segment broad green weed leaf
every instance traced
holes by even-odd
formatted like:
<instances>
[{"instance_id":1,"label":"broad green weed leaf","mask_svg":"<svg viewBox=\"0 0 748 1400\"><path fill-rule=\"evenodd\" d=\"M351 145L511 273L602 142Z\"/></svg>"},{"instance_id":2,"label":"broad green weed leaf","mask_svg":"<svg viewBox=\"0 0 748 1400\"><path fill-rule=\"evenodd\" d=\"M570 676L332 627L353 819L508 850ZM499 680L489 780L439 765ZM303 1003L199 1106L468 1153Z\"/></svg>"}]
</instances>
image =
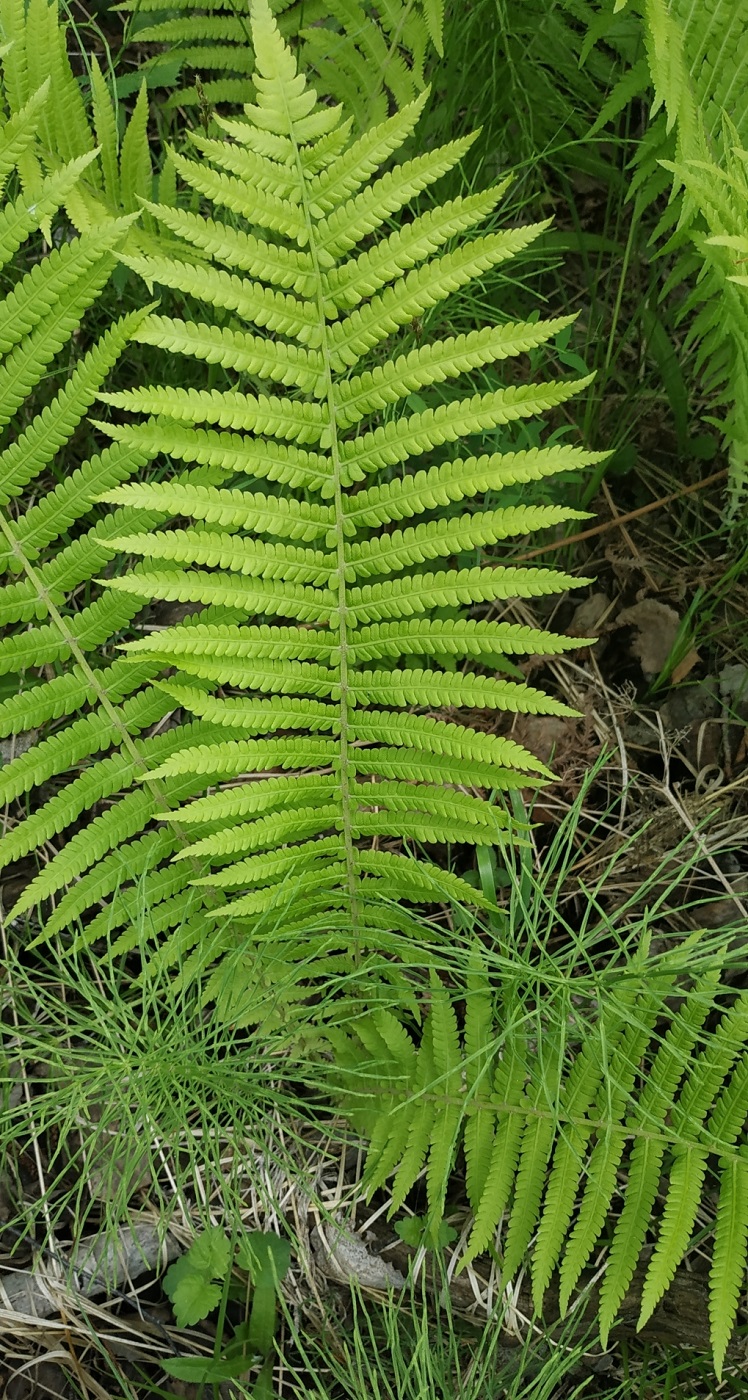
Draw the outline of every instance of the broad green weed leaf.
<instances>
[{"instance_id":1,"label":"broad green weed leaf","mask_svg":"<svg viewBox=\"0 0 748 1400\"><path fill-rule=\"evenodd\" d=\"M171 1301L177 1323L180 1327L191 1326L204 1318L218 1305L230 1258L230 1245L222 1229L216 1226L205 1231L182 1257L170 1266L164 1277L164 1288Z\"/></svg>"}]
</instances>

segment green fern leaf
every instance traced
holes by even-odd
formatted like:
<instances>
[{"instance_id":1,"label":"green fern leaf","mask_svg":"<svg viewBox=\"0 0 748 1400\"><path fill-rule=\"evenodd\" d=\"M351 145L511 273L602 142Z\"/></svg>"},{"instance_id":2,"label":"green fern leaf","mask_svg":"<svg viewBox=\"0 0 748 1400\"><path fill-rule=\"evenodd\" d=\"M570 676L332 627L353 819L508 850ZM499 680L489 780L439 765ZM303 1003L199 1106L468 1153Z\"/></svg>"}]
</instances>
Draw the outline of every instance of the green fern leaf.
<instances>
[{"instance_id":1,"label":"green fern leaf","mask_svg":"<svg viewBox=\"0 0 748 1400\"><path fill-rule=\"evenodd\" d=\"M358 492L345 501L346 535L363 526L373 527L412 517L426 511L488 491L541 479L548 474L581 469L604 459L607 454L589 454L568 446L499 454L450 462Z\"/></svg>"},{"instance_id":2,"label":"green fern leaf","mask_svg":"<svg viewBox=\"0 0 748 1400\"><path fill-rule=\"evenodd\" d=\"M224 888L240 887L244 885L262 885L270 883L277 878L301 872L323 857L334 859L340 856L344 849L340 837L324 837L319 839L280 849L277 853L249 857L235 863L226 869L213 872L209 875L194 880L195 885L208 885Z\"/></svg>"},{"instance_id":3,"label":"green fern leaf","mask_svg":"<svg viewBox=\"0 0 748 1400\"><path fill-rule=\"evenodd\" d=\"M466 1187L469 1201L474 1214L478 1209L488 1182L494 1137L493 1116L485 1100L494 1071L495 1050L492 1045L493 1033L493 1008L482 949L478 944L471 949L466 991L464 1035L466 1105L467 1116L464 1128L464 1146L466 1165Z\"/></svg>"},{"instance_id":4,"label":"green fern leaf","mask_svg":"<svg viewBox=\"0 0 748 1400\"><path fill-rule=\"evenodd\" d=\"M426 617L399 622L378 624L358 629L351 650L352 660L357 665L386 657L395 657L414 654L418 655L490 657L501 654L553 654L580 645L580 639L562 636L519 624L490 622L468 619L435 621Z\"/></svg>"},{"instance_id":5,"label":"green fern leaf","mask_svg":"<svg viewBox=\"0 0 748 1400\"><path fill-rule=\"evenodd\" d=\"M397 1213L418 1178L429 1151L436 1112L433 1096L435 1073L433 1042L433 1022L430 1016L426 1022L413 1077L413 1097L409 1105L407 1138L391 1190L390 1214Z\"/></svg>"},{"instance_id":6,"label":"green fern leaf","mask_svg":"<svg viewBox=\"0 0 748 1400\"><path fill-rule=\"evenodd\" d=\"M264 0L253 0L254 96L241 119L219 118L226 140L197 135L198 160L172 153L168 169L184 181L193 208L179 211L152 201L143 141L145 97L140 96L119 165L120 198L142 206L153 225L145 251L117 254L131 272L180 294L185 319L150 314L125 332L158 351L221 367L216 387L142 386L104 391L91 362L90 389L129 423L98 423L114 442L49 508L22 523L29 548L46 549L57 504L76 534L47 559L0 595L7 616L39 618L0 658L15 666L71 657L87 685L49 694L49 706L82 695L91 711L62 730L60 763L86 766L39 814L38 831L77 812L78 829L21 898L28 909L78 880L81 891L62 895L66 925L80 917L84 941L107 934L123 950L149 934L132 926L137 890L147 891L168 963L182 957L181 985L207 974L203 994L226 1008L251 999L250 964L282 967L290 1001L303 1003L324 971L371 955L382 983L417 1011L417 998L391 952L420 925L400 903L485 903L461 877L400 853L398 843L503 847L524 841L523 826L488 794L538 785L548 770L513 741L406 709L459 707L568 714L555 699L491 673L495 655L560 650L572 642L539 630L464 615L480 602L542 595L577 584L565 572L500 562L426 572L423 566L577 517L555 506L485 508L485 493L593 464L601 455L561 446L511 450L511 424L556 408L589 382L515 383L479 395L460 377L546 344L569 320L499 326L404 351L397 338L372 364L358 362L419 315L530 244L547 225L481 233L505 185L417 212L393 230L393 218L463 157L468 139L398 164L392 160L423 109L412 77L393 61L392 84L411 88L408 106L357 139L340 109L309 87ZM380 1132L377 1172L395 1170L397 1199L426 1165L430 1209L439 1216L463 1109L433 1102L442 1081L456 1087L462 1053L453 1009L437 986L427 1036L404 1094L392 1088L396 1129ZM125 648L139 685L112 705L86 670L84 649L107 645L139 608L157 601L196 604L200 610L175 626L150 628ZM412 459L502 426L508 450L411 468ZM56 296L87 277L82 240L44 273ZM66 593L83 581L107 586L107 609L98 601L58 623ZM412 413L406 396L450 380L449 397ZM113 159L111 109L98 82L99 119ZM162 735L137 727L150 708L171 724ZM502 1129L498 1126L479 1143L480 1177ZM464 499L472 512L444 521L431 513ZM103 503L115 509L78 530L80 514ZM134 478L156 455L165 461L153 483ZM335 928L308 944L305 917ZM111 717L131 734L102 748ZM338 0L342 38L356 0ZM117 843L132 854L132 875L116 861ZM135 567L105 563L113 553L136 558ZM42 748L33 771L40 776L53 751ZM151 840L155 824L169 826L163 845ZM460 610L442 622L433 611L443 606ZM55 611L46 622L39 586ZM467 671L448 668L459 657L471 659ZM520 1173L530 1172L528 1133ZM414 525L381 533L401 519ZM484 1231L499 1196L481 1218Z\"/></svg>"},{"instance_id":7,"label":"green fern leaf","mask_svg":"<svg viewBox=\"0 0 748 1400\"><path fill-rule=\"evenodd\" d=\"M134 338L177 354L191 355L210 363L296 387L305 391L313 391L321 372L321 356L316 352L278 341L274 341L272 352L263 339L242 332L203 323L182 322L152 315Z\"/></svg>"},{"instance_id":8,"label":"green fern leaf","mask_svg":"<svg viewBox=\"0 0 748 1400\"><path fill-rule=\"evenodd\" d=\"M741 1156L720 1160L720 1190L710 1283L709 1314L715 1369L719 1379L721 1376L729 1340L735 1324L745 1273L748 1250L748 1164L742 1147Z\"/></svg>"},{"instance_id":9,"label":"green fern leaf","mask_svg":"<svg viewBox=\"0 0 748 1400\"><path fill-rule=\"evenodd\" d=\"M486 1175L486 1185L476 1210L474 1223L467 1246L458 1266L461 1271L489 1245L508 1202L515 1176L525 1122L525 1076L527 1067L520 1036L514 1034L511 1039L507 1054L497 1067L491 1104L501 1107L502 1112L498 1122L494 1119L494 1129L491 1153Z\"/></svg>"},{"instance_id":10,"label":"green fern leaf","mask_svg":"<svg viewBox=\"0 0 748 1400\"><path fill-rule=\"evenodd\" d=\"M639 1325L644 1325L669 1285L689 1242L699 1204L708 1155L708 1148L690 1145L676 1148L657 1244L649 1264L642 1292ZM730 1011L724 1016L708 1047L697 1059L676 1107L673 1121L676 1132L692 1139L748 1038L748 998L741 996ZM735 1128L735 1136L743 1126L740 1119Z\"/></svg>"},{"instance_id":11,"label":"green fern leaf","mask_svg":"<svg viewBox=\"0 0 748 1400\"><path fill-rule=\"evenodd\" d=\"M689 997L681 1013L670 1027L660 1047L636 1107L637 1116L645 1134L634 1143L629 1160L626 1194L617 1230L630 1257L637 1258L642 1247L660 1182L661 1170L666 1148L666 1120L679 1084L688 1067L697 1037L710 1008L711 999L718 980L718 973L712 973L702 980ZM564 1286L563 1301L565 1307L570 1291L568 1279Z\"/></svg>"},{"instance_id":12,"label":"green fern leaf","mask_svg":"<svg viewBox=\"0 0 748 1400\"><path fill-rule=\"evenodd\" d=\"M420 389L434 385L486 364L503 360L543 344L569 324L572 318L566 317L550 321L521 324L507 323L495 328L491 327L427 344L341 383L341 420L347 426L358 421L365 416L400 400Z\"/></svg>"},{"instance_id":13,"label":"green fern leaf","mask_svg":"<svg viewBox=\"0 0 748 1400\"><path fill-rule=\"evenodd\" d=\"M254 477L263 477L295 487L300 486L321 490L327 486L329 479L329 464L326 457L269 440L255 446L239 434L186 428L174 423L160 423L157 419L140 426L117 426L93 420L95 425L134 451L142 451L151 456L163 451L178 459L218 468L228 473L243 472Z\"/></svg>"},{"instance_id":14,"label":"green fern leaf","mask_svg":"<svg viewBox=\"0 0 748 1400\"><path fill-rule=\"evenodd\" d=\"M456 165L473 143L475 136L469 136L406 162L387 172L355 196L337 203L333 211L322 220L317 231L317 239L321 249L333 259L338 259L366 237L382 226L388 218L411 202L421 193Z\"/></svg>"},{"instance_id":15,"label":"green fern leaf","mask_svg":"<svg viewBox=\"0 0 748 1400\"><path fill-rule=\"evenodd\" d=\"M486 235L484 239L473 240L457 252L446 254L408 273L383 292L330 327L329 337L335 368L352 367L360 360L363 354L490 268L520 252L542 232L546 225L539 225L507 234Z\"/></svg>"},{"instance_id":16,"label":"green fern leaf","mask_svg":"<svg viewBox=\"0 0 748 1400\"><path fill-rule=\"evenodd\" d=\"M555 1135L554 1106L558 1103L562 1068L562 1049L551 1041L542 1050L542 1074L538 1076L534 1092L528 1096L526 1108L527 1116L519 1148L514 1187L514 1203L509 1218L503 1257L503 1265L507 1279L514 1276L522 1261L540 1216L540 1204L546 1178L546 1171L553 1147Z\"/></svg>"},{"instance_id":17,"label":"green fern leaf","mask_svg":"<svg viewBox=\"0 0 748 1400\"><path fill-rule=\"evenodd\" d=\"M330 268L326 274L326 289L337 307L347 309L354 307L408 270L416 266L456 235L474 226L494 208L507 186L506 180L498 186L476 195L452 200L416 218L369 249L341 265ZM501 358L501 331L493 333L500 347L496 358ZM432 353L438 364L439 350L435 345ZM469 340L467 344L477 346L480 342ZM490 337L490 331L483 333L483 340ZM477 363L488 362L478 358ZM469 339L464 336L458 343Z\"/></svg>"},{"instance_id":18,"label":"green fern leaf","mask_svg":"<svg viewBox=\"0 0 748 1400\"><path fill-rule=\"evenodd\" d=\"M350 690L355 702L398 706L434 704L447 707L472 706L513 710L537 713L541 712L568 715L576 713L563 704L526 685L467 673L450 675L439 671L402 670L398 671L364 671L358 673L356 683Z\"/></svg>"},{"instance_id":19,"label":"green fern leaf","mask_svg":"<svg viewBox=\"0 0 748 1400\"><path fill-rule=\"evenodd\" d=\"M340 728L339 707L304 698L274 696L267 700L256 700L250 704L241 700L220 700L189 687L159 683L176 702L187 710L225 727L244 730L247 734L271 732L280 729L306 729L312 732L326 730L334 732ZM163 660L169 665L171 660L167 652Z\"/></svg>"},{"instance_id":20,"label":"green fern leaf","mask_svg":"<svg viewBox=\"0 0 748 1400\"><path fill-rule=\"evenodd\" d=\"M233 269L240 270L284 289L291 289L301 297L310 295L315 287L314 265L308 253L280 244L272 244L242 230L183 210L143 201L144 207L162 224L189 246L196 247L206 255ZM165 275L173 275L162 260L155 265ZM147 266L155 268L151 261Z\"/></svg>"},{"instance_id":21,"label":"green fern leaf","mask_svg":"<svg viewBox=\"0 0 748 1400\"><path fill-rule=\"evenodd\" d=\"M575 580L560 571L507 566L483 569L478 567L431 573L414 574L377 584L348 589L349 610L357 622L366 623L430 612L434 607L455 606L518 596L542 596L588 580Z\"/></svg>"},{"instance_id":22,"label":"green fern leaf","mask_svg":"<svg viewBox=\"0 0 748 1400\"><path fill-rule=\"evenodd\" d=\"M588 514L561 507L519 507L447 519L392 532L384 537L351 545L346 548L347 573L350 581L398 571L435 558L454 555L484 546L514 535L522 535L557 525L571 519L588 518Z\"/></svg>"},{"instance_id":23,"label":"green fern leaf","mask_svg":"<svg viewBox=\"0 0 748 1400\"><path fill-rule=\"evenodd\" d=\"M597 1039L592 1037L582 1046L559 1093L559 1114L567 1124L555 1148L532 1263L533 1301L539 1310L545 1291L562 1252L574 1206L586 1154L593 1132L592 1125L584 1122L600 1090L605 1064ZM624 988L613 1016L605 1017L605 1040L607 1053L614 1051L621 1039L626 1021L636 998L636 985L629 989Z\"/></svg>"},{"instance_id":24,"label":"green fern leaf","mask_svg":"<svg viewBox=\"0 0 748 1400\"><path fill-rule=\"evenodd\" d=\"M428 1205L433 1237L437 1236L444 1209L444 1203L455 1152L462 1113L462 1064L456 1016L448 993L434 973L431 980L430 1014L435 1080L441 1102L436 1112L428 1161L426 1184Z\"/></svg>"}]
</instances>

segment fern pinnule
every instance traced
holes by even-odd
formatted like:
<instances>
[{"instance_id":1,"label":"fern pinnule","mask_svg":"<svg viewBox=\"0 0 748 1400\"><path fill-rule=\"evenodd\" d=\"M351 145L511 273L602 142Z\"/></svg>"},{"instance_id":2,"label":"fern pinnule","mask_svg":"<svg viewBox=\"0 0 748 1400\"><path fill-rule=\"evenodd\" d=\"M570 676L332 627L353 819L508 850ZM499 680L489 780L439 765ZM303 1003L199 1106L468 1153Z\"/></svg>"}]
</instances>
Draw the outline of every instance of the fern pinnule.
<instances>
[{"instance_id":1,"label":"fern pinnule","mask_svg":"<svg viewBox=\"0 0 748 1400\"><path fill-rule=\"evenodd\" d=\"M459 1267L464 1268L491 1243L510 1197L526 1120L521 1110L525 1095L527 1065L521 1036L515 1031L496 1069L492 1095L488 1095L488 1104L483 1100L480 1107L490 1125L483 1128L486 1154L490 1150L485 1171L485 1180L480 1197L471 1201L474 1215L473 1227ZM498 1115L489 1106L492 1102L502 1110Z\"/></svg>"},{"instance_id":2,"label":"fern pinnule","mask_svg":"<svg viewBox=\"0 0 748 1400\"><path fill-rule=\"evenodd\" d=\"M599 1046L592 1039L581 1047L560 1090L558 1099L563 1126L554 1150L546 1188L544 1208L533 1251L532 1272L533 1299L537 1308L541 1307L544 1294L565 1242L583 1169L584 1160L593 1132L592 1125L583 1121L590 1116L604 1076L605 1062L599 1055ZM608 1053L617 1048L624 1031L626 1012L630 1014L635 1002L635 988L624 989L620 1001L620 1018L606 1022L606 1046Z\"/></svg>"}]
</instances>

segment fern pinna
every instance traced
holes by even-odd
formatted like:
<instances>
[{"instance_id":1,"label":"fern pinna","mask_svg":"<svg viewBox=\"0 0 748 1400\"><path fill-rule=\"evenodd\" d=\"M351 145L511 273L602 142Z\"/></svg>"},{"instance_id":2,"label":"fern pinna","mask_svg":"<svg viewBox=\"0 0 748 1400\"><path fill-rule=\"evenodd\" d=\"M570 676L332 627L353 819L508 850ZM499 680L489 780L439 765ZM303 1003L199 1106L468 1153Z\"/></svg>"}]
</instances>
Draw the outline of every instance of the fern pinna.
<instances>
[{"instance_id":1,"label":"fern pinna","mask_svg":"<svg viewBox=\"0 0 748 1400\"><path fill-rule=\"evenodd\" d=\"M461 1269L500 1237L502 1280L508 1285L525 1264L530 1244L533 1299L538 1311L556 1268L563 1313L604 1240L610 1246L598 1304L600 1335L604 1346L652 1230L637 1325L645 1325L667 1290L689 1244L703 1199L710 1191L708 1168L713 1164L718 1179L708 1312L717 1371L721 1374L745 1276L748 1229L748 1157L744 1140L748 1103L748 995L720 987L719 953L709 952L710 970L692 976L681 949L654 968L632 963L614 991L602 984L593 1022L559 1013L551 985L544 985L539 1006L520 965L500 982L490 975L484 949L476 945L469 962L461 1031L453 997L434 976L428 1014L416 1042L392 1012L382 1009L360 1018L350 1030L327 1029L335 1057L333 1084L349 1117L370 1141L365 1180L371 1195L391 1177L392 1212L397 1211L424 1171L431 1227L439 1229L449 1177L462 1146L473 1222L459 1263Z\"/></svg>"},{"instance_id":2,"label":"fern pinna","mask_svg":"<svg viewBox=\"0 0 748 1400\"><path fill-rule=\"evenodd\" d=\"M184 975L213 967L206 993L235 1007L286 938L286 963L307 967L310 923L318 918L330 956L360 969L378 929L412 928L401 902L425 903L436 895L476 899L471 887L433 862L403 855L402 843L498 845L512 837L508 816L487 794L542 778L544 766L515 742L428 713L447 707L569 713L538 690L490 673L495 656L557 651L570 642L528 627L464 614L465 606L564 590L574 581L561 571L520 566L450 567L450 557L568 520L576 512L554 505L476 509L481 494L582 467L599 457L567 445L452 457L420 468L424 453L562 404L587 380L501 387L412 413L408 396L544 344L569 320L509 323L380 355L365 369L363 359L462 285L526 247L545 224L474 236L448 252L444 247L493 211L504 185L430 209L375 240L391 218L458 161L467 142L456 142L375 176L417 122L423 98L354 141L339 108L318 103L285 46L264 2L253 10L257 99L241 120L224 120L230 140L196 139L202 159L172 158L191 189L233 214L231 223L158 205L149 212L185 245L185 258L122 256L147 282L175 288L210 308L208 319L181 321L154 314L132 332L139 341L223 367L229 387L200 390L152 387L99 396L115 408L149 415L136 423L102 424L120 454L177 461L180 474L107 489L104 498L122 510L191 521L187 527L109 531L110 549L143 558L132 572L108 579L111 606L136 607L155 599L206 610L127 644L130 666L182 670L159 685L153 718L136 720L140 731L170 708L195 719L137 743L151 770L147 780L81 829L24 892L14 912L29 910L75 881L44 925L49 935L112 897L85 928L87 940L122 928L120 948L139 937L132 918L140 900L148 907L151 931L171 931L159 957L186 959ZM271 919L273 948L256 935L260 916ZM166 804L176 812L162 827L152 825ZM228 778L228 786L179 805Z\"/></svg>"}]
</instances>

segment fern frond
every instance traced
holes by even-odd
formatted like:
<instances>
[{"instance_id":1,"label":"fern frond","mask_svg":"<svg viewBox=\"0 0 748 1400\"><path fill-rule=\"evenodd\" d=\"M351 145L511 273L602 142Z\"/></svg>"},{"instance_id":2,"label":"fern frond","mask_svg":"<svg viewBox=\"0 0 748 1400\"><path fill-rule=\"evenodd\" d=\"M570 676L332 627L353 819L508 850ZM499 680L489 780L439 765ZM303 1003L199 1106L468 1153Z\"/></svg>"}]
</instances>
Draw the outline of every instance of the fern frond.
<instances>
[{"instance_id":1,"label":"fern frond","mask_svg":"<svg viewBox=\"0 0 748 1400\"><path fill-rule=\"evenodd\" d=\"M110 330L80 362L59 394L0 455L0 501L6 503L23 489L49 464L83 418L107 372L115 362L142 317L137 313L124 319ZM108 476L119 468L121 476L148 460L145 454L124 453L120 450L91 460L70 477L65 489L57 488L53 496L26 513L21 523L14 527L17 539L27 548L39 548L31 542L38 538L47 544L55 535L49 535L48 523L53 519L56 535L93 502L90 494L84 499L80 488L96 486L95 473L102 472Z\"/></svg>"},{"instance_id":2,"label":"fern frond","mask_svg":"<svg viewBox=\"0 0 748 1400\"><path fill-rule=\"evenodd\" d=\"M539 1309L553 1271L562 1253L592 1133L592 1126L577 1121L589 1117L605 1071L605 1063L594 1040L590 1040L580 1051L559 1093L560 1116L569 1123L555 1147L533 1257L532 1278L534 1302ZM623 988L617 1009L618 1014L606 1019L606 1046L608 1054L617 1048L635 1004L636 984L629 988Z\"/></svg>"},{"instance_id":3,"label":"fern frond","mask_svg":"<svg viewBox=\"0 0 748 1400\"><path fill-rule=\"evenodd\" d=\"M36 504L30 507L17 519L14 529L17 543L22 547L28 559L34 560L43 548L64 533L75 521L89 510L103 490L125 480L149 460L149 453L133 452L118 445L94 456L68 475ZM44 410L31 427L0 458L6 491L0 491L0 502L4 495L16 494L16 486L26 482L27 465L33 461L41 468L52 458L56 445L65 439L56 432L56 416ZM4 566L10 562L11 546L0 541L0 558ZM74 408L69 420L74 427L80 416ZM78 376L74 371L71 382Z\"/></svg>"},{"instance_id":4,"label":"fern frond","mask_svg":"<svg viewBox=\"0 0 748 1400\"><path fill-rule=\"evenodd\" d=\"M56 501L77 532L49 559L42 557L55 508L24 520L25 539L42 553L4 605L39 612L39 625L12 638L12 665L70 656L81 682L32 703L85 707L28 765L28 775L73 765L74 778L10 834L17 850L34 834L77 828L20 898L19 913L62 894L52 929L82 923L77 947L103 936L122 952L154 936L163 967L180 963L180 986L204 976L202 997L256 1025L279 1011L258 1000L264 977L281 1005L307 1004L331 969L344 970L352 988L351 1042L385 1058L393 1120L378 1132L373 1181L395 1172L395 1198L403 1200L425 1164L429 1211L436 1226L462 1129L463 1045L453 996L435 980L421 1045L385 1014L354 1031L362 1005L397 995L418 1021L419 998L399 965L401 940L423 936L409 904L487 902L460 875L402 853L401 843L506 847L524 840L522 824L491 794L538 785L549 771L514 741L409 709L472 708L569 714L557 700L493 672L495 656L570 645L546 632L467 616L480 602L548 594L580 583L565 573L480 556L503 541L577 517L572 510L531 503L497 510L484 494L593 464L602 455L556 446L512 450L511 425L563 404L589 380L527 384L499 367L552 339L569 320L501 325L404 352L397 334L408 322L532 243L546 224L481 233L505 186L418 211L393 232L392 218L460 161L469 139L384 169L414 126L423 104L412 89L408 107L356 139L341 110L309 87L264 0L252 0L255 77L243 120L220 119L226 140L197 136L199 159L170 158L193 203L189 212L154 202L142 158L143 98L118 169L120 199L138 203L154 226L145 251L118 254L130 272L181 294L184 320L151 313L126 332L158 351L221 367L214 389L179 384L104 388L104 354L90 363L86 391L132 422L92 423L114 442ZM523 1097L529 1051L514 1056L506 1084L496 1056L477 1054L472 1028L471 1114L480 1119L482 1086L512 1096L517 1133L485 1118L471 1140L471 1191L490 1190L476 1239L493 1231L518 1179L538 1203L528 1229L537 1229L544 1169L536 1160L541 1135L551 1154L554 1133L527 1126L526 1104L542 1102L536 1085ZM199 612L163 629L146 614L144 635L123 644L139 685L113 702L99 690L108 667L97 657L89 675L83 646L109 645L126 620L156 600L198 604ZM60 613L65 590L83 578L108 590L78 614ZM444 462L426 456L472 435L477 455ZM499 428L507 450L482 456L480 435ZM475 394L467 375L490 364L490 393ZM489 1167L505 1146L506 1180L497 1194ZM150 931L133 923L140 895L152 904ZM111 110L97 98L112 167ZM159 481L130 479L159 455ZM472 512L443 520L438 511L464 499ZM419 413L406 400L415 391L433 392ZM341 17L356 12L356 0L333 0ZM102 514L79 531L76 521L91 508ZM458 567L463 552L476 553L475 567ZM441 606L459 610L442 622L433 612ZM395 62L392 83L411 83ZM451 669L451 658L469 658L469 669ZM381 345L376 367L363 356Z\"/></svg>"},{"instance_id":5,"label":"fern frond","mask_svg":"<svg viewBox=\"0 0 748 1400\"><path fill-rule=\"evenodd\" d=\"M466 1112L463 1134L466 1170L466 1188L469 1202L474 1213L478 1208L488 1181L494 1133L492 1115L481 1111L480 1101L487 1093L495 1068L496 1051L492 1044L493 1006L486 975L485 960L480 944L476 942L470 951L466 984L464 1031L463 1035L465 1068Z\"/></svg>"},{"instance_id":6,"label":"fern frond","mask_svg":"<svg viewBox=\"0 0 748 1400\"><path fill-rule=\"evenodd\" d=\"M0 265L4 266L10 261L29 233L40 226L44 226L59 206L63 204L83 172L91 163L94 154L87 154L72 162L38 184L33 202L24 194L0 210Z\"/></svg>"},{"instance_id":7,"label":"fern frond","mask_svg":"<svg viewBox=\"0 0 748 1400\"><path fill-rule=\"evenodd\" d=\"M670 978L635 975L600 1006L600 1025L587 1028L579 1044L568 1044L563 1015L552 1033L534 1044L527 1035L530 987L526 970L500 988L495 1013L482 949L474 952L469 966L462 1036L446 989L436 982L420 1045L401 1029L382 1046L371 1016L358 1019L344 1039L339 1032L328 1035L335 1056L333 1083L340 1083L343 1106L371 1142L364 1179L370 1193L391 1178L391 1211L398 1210L426 1162L429 1197L438 1224L457 1142L464 1142L475 1222L460 1268L489 1246L503 1216L509 1218L502 1256L507 1283L521 1266L532 1236L533 1293L539 1308L552 1272L562 1261L564 1306L586 1258L597 1246L618 1184L625 1202L616 1227L601 1308L601 1337L606 1337L623 1289L641 1253L652 1212L648 1180L654 1168L654 1192L666 1171L669 1191L657 1246L646 1275L650 1294L662 1291L661 1276L685 1250L693 1223L693 1197L701 1199L706 1158L720 1140L724 1145L711 1282L711 1312L717 1365L721 1367L734 1320L746 1246L745 1148L734 1146L744 1129L748 1091L744 995L739 994L694 1059L692 1051L718 993L726 990L717 968L687 988L680 984L678 1004L667 1006ZM630 1173L619 1174L628 1141ZM717 1104L705 1131L704 1115L717 1094ZM664 1017L670 1024L662 1041L656 1028ZM638 1100L633 1086L640 1075L646 1087ZM577 1209L577 1223L567 1241L568 1223ZM738 1261L726 1258L734 1239Z\"/></svg>"},{"instance_id":8,"label":"fern frond","mask_svg":"<svg viewBox=\"0 0 748 1400\"><path fill-rule=\"evenodd\" d=\"M333 827L338 816L338 807L332 802L325 803L324 796L334 796L334 786L332 782L319 785L318 790L309 795L317 798L316 805L296 807L290 806L287 811L273 812L252 822L229 828L201 840L179 851L174 859L191 859L204 856L222 858L228 855L266 848L272 848L291 840L299 840L318 835Z\"/></svg>"}]
</instances>

